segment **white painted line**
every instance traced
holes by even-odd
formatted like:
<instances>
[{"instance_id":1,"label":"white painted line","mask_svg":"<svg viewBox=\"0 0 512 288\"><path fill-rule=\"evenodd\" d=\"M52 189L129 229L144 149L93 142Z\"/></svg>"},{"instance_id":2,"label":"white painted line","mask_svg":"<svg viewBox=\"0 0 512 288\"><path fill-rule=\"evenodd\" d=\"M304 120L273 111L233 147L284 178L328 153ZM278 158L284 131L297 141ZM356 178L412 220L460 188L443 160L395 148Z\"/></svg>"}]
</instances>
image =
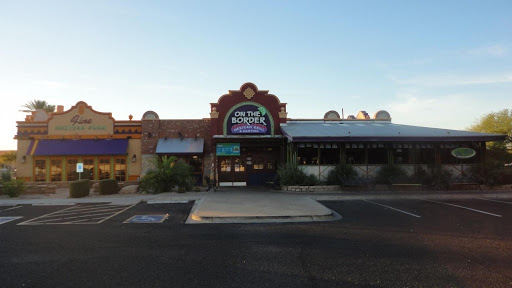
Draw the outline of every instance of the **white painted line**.
<instances>
[{"instance_id":1,"label":"white painted line","mask_svg":"<svg viewBox=\"0 0 512 288\"><path fill-rule=\"evenodd\" d=\"M508 204L512 204L512 202L510 202L495 200L482 198L478 198L476 199L482 200L495 202Z\"/></svg>"},{"instance_id":2,"label":"white painted line","mask_svg":"<svg viewBox=\"0 0 512 288\"><path fill-rule=\"evenodd\" d=\"M363 201L377 205L381 206L397 211L414 217L421 218L421 216L417 215L401 210L385 205L374 202L368 200L364 200L363 198L362 202Z\"/></svg>"},{"instance_id":3,"label":"white painted line","mask_svg":"<svg viewBox=\"0 0 512 288\"><path fill-rule=\"evenodd\" d=\"M8 211L11 210L20 208L23 206L13 206L15 207L8 208L1 211L0 212Z\"/></svg>"},{"instance_id":4,"label":"white painted line","mask_svg":"<svg viewBox=\"0 0 512 288\"><path fill-rule=\"evenodd\" d=\"M451 206L460 208L470 210L472 211L481 213L497 217L503 217L500 215L491 213L475 209L467 207L457 205L448 203L441 202L430 200L426 200L422 199L422 201L424 201L441 204Z\"/></svg>"},{"instance_id":5,"label":"white painted line","mask_svg":"<svg viewBox=\"0 0 512 288\"><path fill-rule=\"evenodd\" d=\"M9 217L0 217L0 225L3 224L19 219L24 217L22 216L11 216Z\"/></svg>"},{"instance_id":6,"label":"white painted line","mask_svg":"<svg viewBox=\"0 0 512 288\"><path fill-rule=\"evenodd\" d=\"M101 221L97 223L101 223L121 213L135 206L136 205L138 204L136 203L126 208L111 216L102 220L103 221Z\"/></svg>"},{"instance_id":7,"label":"white painted line","mask_svg":"<svg viewBox=\"0 0 512 288\"><path fill-rule=\"evenodd\" d=\"M74 209L66 211L65 213L61 213L54 215L48 217L54 217L67 215L82 214L93 213L107 211L114 212L124 208L125 206L121 207L113 207L110 209L95 209L83 210L83 209L78 211Z\"/></svg>"},{"instance_id":8,"label":"white painted line","mask_svg":"<svg viewBox=\"0 0 512 288\"><path fill-rule=\"evenodd\" d=\"M31 205L33 206L72 206L76 205L76 202L71 202L69 203L35 203Z\"/></svg>"},{"instance_id":9,"label":"white painted line","mask_svg":"<svg viewBox=\"0 0 512 288\"><path fill-rule=\"evenodd\" d=\"M32 223L28 223L26 222L31 222L38 219L42 218L46 216L52 215L60 212L68 210L73 208L75 206L71 206L73 207L70 207L54 212L37 217L26 221L18 224L16 225L29 225Z\"/></svg>"},{"instance_id":10,"label":"white painted line","mask_svg":"<svg viewBox=\"0 0 512 288\"><path fill-rule=\"evenodd\" d=\"M72 217L66 217L51 219L44 219L37 221L41 223L44 222L61 221L71 219L81 218L85 218L89 219L91 217L102 215L109 215L112 213L108 212L106 212L104 213L94 214L84 215L76 216Z\"/></svg>"}]
</instances>

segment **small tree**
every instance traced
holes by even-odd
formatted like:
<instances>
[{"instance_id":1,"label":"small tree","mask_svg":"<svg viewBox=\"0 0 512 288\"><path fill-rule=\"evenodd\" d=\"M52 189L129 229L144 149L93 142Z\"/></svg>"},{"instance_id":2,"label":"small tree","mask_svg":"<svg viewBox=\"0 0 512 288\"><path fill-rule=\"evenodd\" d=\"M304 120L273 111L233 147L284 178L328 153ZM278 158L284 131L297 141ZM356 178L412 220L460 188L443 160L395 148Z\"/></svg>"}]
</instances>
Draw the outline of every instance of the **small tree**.
<instances>
[{"instance_id":1,"label":"small tree","mask_svg":"<svg viewBox=\"0 0 512 288\"><path fill-rule=\"evenodd\" d=\"M353 180L357 177L357 173L355 169L351 166L346 164L341 163L337 165L333 168L333 169L329 171L327 178L327 183L333 185L343 185Z\"/></svg>"},{"instance_id":2,"label":"small tree","mask_svg":"<svg viewBox=\"0 0 512 288\"><path fill-rule=\"evenodd\" d=\"M39 110L37 109L42 109L46 111L47 112L54 112L56 107L57 106L48 104L48 102L44 100L32 100L23 105L22 107L26 108L32 111Z\"/></svg>"}]
</instances>

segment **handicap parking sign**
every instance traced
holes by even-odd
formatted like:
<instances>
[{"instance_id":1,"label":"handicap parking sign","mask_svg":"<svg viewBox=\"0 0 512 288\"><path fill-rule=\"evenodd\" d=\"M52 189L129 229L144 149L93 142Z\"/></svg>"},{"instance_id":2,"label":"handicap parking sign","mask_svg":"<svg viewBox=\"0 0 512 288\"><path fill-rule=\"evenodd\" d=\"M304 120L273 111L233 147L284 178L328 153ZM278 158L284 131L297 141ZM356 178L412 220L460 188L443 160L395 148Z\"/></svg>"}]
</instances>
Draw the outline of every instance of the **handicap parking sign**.
<instances>
[{"instance_id":1,"label":"handicap parking sign","mask_svg":"<svg viewBox=\"0 0 512 288\"><path fill-rule=\"evenodd\" d=\"M168 216L168 214L164 214L166 215L136 215L123 222L124 223L162 223Z\"/></svg>"}]
</instances>

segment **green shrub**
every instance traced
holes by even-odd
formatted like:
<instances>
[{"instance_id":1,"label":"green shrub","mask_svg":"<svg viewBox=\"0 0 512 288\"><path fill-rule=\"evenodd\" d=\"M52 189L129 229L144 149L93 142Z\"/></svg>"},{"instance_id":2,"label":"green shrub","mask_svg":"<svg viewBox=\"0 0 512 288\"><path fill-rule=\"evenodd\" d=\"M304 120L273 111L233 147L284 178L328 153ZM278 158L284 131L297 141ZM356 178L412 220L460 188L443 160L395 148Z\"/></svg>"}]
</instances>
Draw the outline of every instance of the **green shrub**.
<instances>
[{"instance_id":1,"label":"green shrub","mask_svg":"<svg viewBox=\"0 0 512 288\"><path fill-rule=\"evenodd\" d=\"M1 173L1 182L7 182L11 181L12 177L11 179L11 172L10 170L6 170Z\"/></svg>"},{"instance_id":2,"label":"green shrub","mask_svg":"<svg viewBox=\"0 0 512 288\"><path fill-rule=\"evenodd\" d=\"M327 178L327 184L332 185L342 185L352 181L357 177L357 173L355 169L351 166L346 164L337 164L333 169L329 171Z\"/></svg>"},{"instance_id":3,"label":"green shrub","mask_svg":"<svg viewBox=\"0 0 512 288\"><path fill-rule=\"evenodd\" d=\"M24 181L20 179L12 179L8 181L3 181L2 186L3 184L3 193L8 196L11 197L17 197L26 190L26 187Z\"/></svg>"},{"instance_id":4,"label":"green shrub","mask_svg":"<svg viewBox=\"0 0 512 288\"><path fill-rule=\"evenodd\" d=\"M319 180L315 175L311 174L306 176L301 184L302 185L309 186L313 186L318 185L320 181Z\"/></svg>"},{"instance_id":5,"label":"green shrub","mask_svg":"<svg viewBox=\"0 0 512 288\"><path fill-rule=\"evenodd\" d=\"M193 167L180 160L173 156L169 157L164 156L160 159L155 159L155 169L148 171L146 175L141 179L140 190L147 193L155 193L170 192L176 187L182 187L189 192L195 185L195 178L192 177Z\"/></svg>"},{"instance_id":6,"label":"green shrub","mask_svg":"<svg viewBox=\"0 0 512 288\"><path fill-rule=\"evenodd\" d=\"M201 192L201 188L199 186L195 186L193 190L195 192Z\"/></svg>"},{"instance_id":7,"label":"green shrub","mask_svg":"<svg viewBox=\"0 0 512 288\"><path fill-rule=\"evenodd\" d=\"M296 185L301 185L304 183L305 179L307 176L302 169L299 168L298 165L290 163L286 163L281 165L278 167L278 173L281 184L285 186Z\"/></svg>"},{"instance_id":8,"label":"green shrub","mask_svg":"<svg viewBox=\"0 0 512 288\"><path fill-rule=\"evenodd\" d=\"M385 165L387 166L382 166L377 172L375 179L376 183L381 184L387 184L406 183L410 182L410 180L406 173L400 166L392 165Z\"/></svg>"},{"instance_id":9,"label":"green shrub","mask_svg":"<svg viewBox=\"0 0 512 288\"><path fill-rule=\"evenodd\" d=\"M119 191L118 181L115 179L105 179L99 181L99 193L100 195L104 195L117 194Z\"/></svg>"},{"instance_id":10,"label":"green shrub","mask_svg":"<svg viewBox=\"0 0 512 288\"><path fill-rule=\"evenodd\" d=\"M74 181L70 183L70 198L79 198L84 197L89 195L90 187L90 181L87 179L83 180L80 180Z\"/></svg>"},{"instance_id":11,"label":"green shrub","mask_svg":"<svg viewBox=\"0 0 512 288\"><path fill-rule=\"evenodd\" d=\"M432 178L431 177L431 182L427 184L430 188L438 190L443 190L448 189L450 183L452 178L452 173L448 170L445 168L435 165L430 165L429 168L430 174Z\"/></svg>"}]
</instances>

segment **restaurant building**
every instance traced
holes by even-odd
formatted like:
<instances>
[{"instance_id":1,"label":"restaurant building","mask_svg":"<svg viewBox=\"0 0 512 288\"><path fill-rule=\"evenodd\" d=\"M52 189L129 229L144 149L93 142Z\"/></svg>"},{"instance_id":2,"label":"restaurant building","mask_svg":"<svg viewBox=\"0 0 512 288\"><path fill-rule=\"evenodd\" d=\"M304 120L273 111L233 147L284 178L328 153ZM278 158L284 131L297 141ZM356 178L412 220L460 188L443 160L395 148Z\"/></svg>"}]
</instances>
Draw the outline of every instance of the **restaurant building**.
<instances>
[{"instance_id":1,"label":"restaurant building","mask_svg":"<svg viewBox=\"0 0 512 288\"><path fill-rule=\"evenodd\" d=\"M27 116L25 120L16 122L18 130L16 136L18 149L17 158L17 177L29 182L58 182L79 180L78 178L94 180L111 179L116 179L120 181L131 181L139 179L141 170L140 160L141 156L141 121L132 121L131 114L129 120L123 121L114 120L111 113L97 112L85 102L81 101L65 112L63 106L58 106L56 112L47 113L43 110L38 110ZM77 163L83 163L84 173L79 175L76 171Z\"/></svg>"},{"instance_id":2,"label":"restaurant building","mask_svg":"<svg viewBox=\"0 0 512 288\"><path fill-rule=\"evenodd\" d=\"M334 165L341 163L349 164L355 167L361 177L373 178L381 167L392 164L399 165L412 174L420 167L425 168L429 165L437 165L451 170L454 177L459 177L467 171L476 167L483 169L486 156L486 141L504 141L505 135L413 126L392 123L390 113L382 110L370 115L364 111L345 117L332 109L317 119L288 119L287 105L267 90L260 90L252 83L245 83L237 90L230 90L215 102L210 104L210 117L202 119L161 119L155 111L146 111L140 121L117 121L112 118L111 113L96 112L84 102L79 102L69 110L46 114L39 110L18 123L18 167L18 175L29 181L68 181L76 179L72 166L80 161L90 170L88 178L96 180L111 178L123 181L138 179L155 166L155 160L164 156L174 156L185 161L193 167L197 184L204 184L205 178L215 179L220 186L251 186L262 185L276 176L278 166L283 163L296 163L307 173L324 180ZM453 150L462 147L471 154L463 159L454 157Z\"/></svg>"}]
</instances>

